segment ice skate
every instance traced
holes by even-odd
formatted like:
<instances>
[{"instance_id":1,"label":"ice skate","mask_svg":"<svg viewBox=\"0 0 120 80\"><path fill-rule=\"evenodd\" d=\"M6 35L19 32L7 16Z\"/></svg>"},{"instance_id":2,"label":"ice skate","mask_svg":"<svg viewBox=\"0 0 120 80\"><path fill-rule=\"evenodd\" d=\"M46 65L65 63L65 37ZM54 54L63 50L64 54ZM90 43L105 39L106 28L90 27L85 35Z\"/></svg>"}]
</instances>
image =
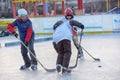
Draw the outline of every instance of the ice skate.
<instances>
[{"instance_id":1,"label":"ice skate","mask_svg":"<svg viewBox=\"0 0 120 80\"><path fill-rule=\"evenodd\" d=\"M71 73L71 69L62 69L62 74Z\"/></svg>"},{"instance_id":2,"label":"ice skate","mask_svg":"<svg viewBox=\"0 0 120 80\"><path fill-rule=\"evenodd\" d=\"M79 53L81 54L78 54L78 58L81 60L84 60L84 56L83 53Z\"/></svg>"},{"instance_id":3,"label":"ice skate","mask_svg":"<svg viewBox=\"0 0 120 80\"><path fill-rule=\"evenodd\" d=\"M56 67L56 69L58 73L61 72L61 65L59 63Z\"/></svg>"},{"instance_id":4,"label":"ice skate","mask_svg":"<svg viewBox=\"0 0 120 80\"><path fill-rule=\"evenodd\" d=\"M31 67L32 70L37 70L37 65L32 64Z\"/></svg>"},{"instance_id":5,"label":"ice skate","mask_svg":"<svg viewBox=\"0 0 120 80\"><path fill-rule=\"evenodd\" d=\"M20 70L24 70L29 68L31 66L22 65L20 68Z\"/></svg>"}]
</instances>

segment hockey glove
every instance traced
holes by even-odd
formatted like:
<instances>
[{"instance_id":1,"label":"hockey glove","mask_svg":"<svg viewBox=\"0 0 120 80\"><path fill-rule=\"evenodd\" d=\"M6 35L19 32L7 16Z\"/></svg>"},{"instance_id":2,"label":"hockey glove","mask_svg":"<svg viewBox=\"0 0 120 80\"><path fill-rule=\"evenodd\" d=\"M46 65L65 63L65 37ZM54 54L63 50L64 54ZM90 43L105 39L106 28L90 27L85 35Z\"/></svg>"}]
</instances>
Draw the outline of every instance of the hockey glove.
<instances>
[{"instance_id":1,"label":"hockey glove","mask_svg":"<svg viewBox=\"0 0 120 80\"><path fill-rule=\"evenodd\" d=\"M29 42L24 41L24 43L27 47Z\"/></svg>"},{"instance_id":2,"label":"hockey glove","mask_svg":"<svg viewBox=\"0 0 120 80\"><path fill-rule=\"evenodd\" d=\"M15 32L12 34L17 38L18 38L18 34Z\"/></svg>"},{"instance_id":3,"label":"hockey glove","mask_svg":"<svg viewBox=\"0 0 120 80\"><path fill-rule=\"evenodd\" d=\"M84 25L81 25L81 29L84 29Z\"/></svg>"}]
</instances>

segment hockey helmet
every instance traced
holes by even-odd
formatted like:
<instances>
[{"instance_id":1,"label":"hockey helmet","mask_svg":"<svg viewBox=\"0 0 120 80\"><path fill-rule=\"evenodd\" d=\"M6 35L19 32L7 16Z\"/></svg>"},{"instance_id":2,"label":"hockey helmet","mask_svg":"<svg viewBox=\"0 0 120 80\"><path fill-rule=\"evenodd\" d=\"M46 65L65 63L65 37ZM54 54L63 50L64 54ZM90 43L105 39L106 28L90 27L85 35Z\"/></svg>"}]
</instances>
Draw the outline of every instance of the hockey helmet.
<instances>
[{"instance_id":1,"label":"hockey helmet","mask_svg":"<svg viewBox=\"0 0 120 80\"><path fill-rule=\"evenodd\" d=\"M20 17L29 15L28 14L28 12L24 9L23 8L18 10L18 16Z\"/></svg>"},{"instance_id":2,"label":"hockey helmet","mask_svg":"<svg viewBox=\"0 0 120 80\"><path fill-rule=\"evenodd\" d=\"M67 8L66 10L65 8L65 16L73 16L73 12L71 8Z\"/></svg>"}]
</instances>

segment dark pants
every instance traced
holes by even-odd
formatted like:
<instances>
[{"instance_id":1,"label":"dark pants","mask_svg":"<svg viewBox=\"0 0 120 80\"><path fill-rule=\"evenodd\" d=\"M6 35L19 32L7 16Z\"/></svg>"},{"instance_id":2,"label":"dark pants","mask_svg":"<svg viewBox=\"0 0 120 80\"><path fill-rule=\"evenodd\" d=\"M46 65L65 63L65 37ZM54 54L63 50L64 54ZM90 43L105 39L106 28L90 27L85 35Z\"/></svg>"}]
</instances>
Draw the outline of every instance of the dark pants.
<instances>
[{"instance_id":1,"label":"dark pants","mask_svg":"<svg viewBox=\"0 0 120 80\"><path fill-rule=\"evenodd\" d=\"M30 54L30 56L29 58L28 51L25 46L21 44L21 51L24 62L26 66L30 66L32 64L37 65L37 62L35 58ZM28 48L32 53L35 57L36 55L34 49L34 38L31 38L30 42L28 44ZM30 53L30 52L29 51L29 53Z\"/></svg>"},{"instance_id":2,"label":"dark pants","mask_svg":"<svg viewBox=\"0 0 120 80\"><path fill-rule=\"evenodd\" d=\"M67 40L64 40L60 41L57 45L58 51L58 55L56 64L61 64L63 67L68 68L71 56L71 41Z\"/></svg>"}]
</instances>

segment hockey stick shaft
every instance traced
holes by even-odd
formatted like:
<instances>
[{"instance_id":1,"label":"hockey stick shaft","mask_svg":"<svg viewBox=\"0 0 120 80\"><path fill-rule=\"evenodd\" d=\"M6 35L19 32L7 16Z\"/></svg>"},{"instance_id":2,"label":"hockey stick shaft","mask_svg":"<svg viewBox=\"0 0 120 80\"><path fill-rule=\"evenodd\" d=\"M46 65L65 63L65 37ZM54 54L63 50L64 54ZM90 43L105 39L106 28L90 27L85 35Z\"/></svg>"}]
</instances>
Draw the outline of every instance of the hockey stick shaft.
<instances>
[{"instance_id":1,"label":"hockey stick shaft","mask_svg":"<svg viewBox=\"0 0 120 80\"><path fill-rule=\"evenodd\" d=\"M79 44L80 46L81 44L83 33L83 29L81 29L80 39Z\"/></svg>"},{"instance_id":2,"label":"hockey stick shaft","mask_svg":"<svg viewBox=\"0 0 120 80\"><path fill-rule=\"evenodd\" d=\"M43 69L49 72L52 72L56 70L57 69L48 69L45 67L44 66L36 57L34 54L33 56L33 54L29 48L24 44L24 42L19 39L21 43L28 51L36 60L42 67Z\"/></svg>"},{"instance_id":3,"label":"hockey stick shaft","mask_svg":"<svg viewBox=\"0 0 120 80\"><path fill-rule=\"evenodd\" d=\"M86 49L81 46L84 51L92 58L96 61L100 61L100 59L98 58L93 57Z\"/></svg>"},{"instance_id":4,"label":"hockey stick shaft","mask_svg":"<svg viewBox=\"0 0 120 80\"><path fill-rule=\"evenodd\" d=\"M81 46L81 41L83 33L83 28L81 31L80 39L80 43L79 44L84 51L91 57L96 61L100 61L100 59L98 58L93 57L88 51Z\"/></svg>"},{"instance_id":5,"label":"hockey stick shaft","mask_svg":"<svg viewBox=\"0 0 120 80\"><path fill-rule=\"evenodd\" d=\"M76 62L74 66L71 66L68 68L73 69L76 67L77 67L79 55L77 52L77 55ZM81 42L83 33L83 29L81 29L80 39L79 44L80 46L81 44ZM78 49L77 47L78 51L80 50Z\"/></svg>"}]
</instances>

